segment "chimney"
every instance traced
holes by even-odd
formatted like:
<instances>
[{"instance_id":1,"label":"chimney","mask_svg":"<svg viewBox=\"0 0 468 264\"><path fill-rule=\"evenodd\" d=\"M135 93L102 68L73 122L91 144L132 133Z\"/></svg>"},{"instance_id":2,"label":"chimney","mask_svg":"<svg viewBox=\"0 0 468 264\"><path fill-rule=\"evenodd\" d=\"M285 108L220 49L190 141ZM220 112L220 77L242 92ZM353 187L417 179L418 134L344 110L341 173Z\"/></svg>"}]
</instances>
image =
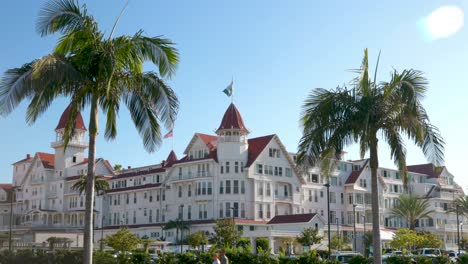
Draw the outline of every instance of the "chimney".
<instances>
[{"instance_id":1,"label":"chimney","mask_svg":"<svg viewBox=\"0 0 468 264\"><path fill-rule=\"evenodd\" d=\"M127 169L131 169L131 166L128 166Z\"/></svg>"},{"instance_id":2,"label":"chimney","mask_svg":"<svg viewBox=\"0 0 468 264\"><path fill-rule=\"evenodd\" d=\"M29 155L28 153L26 156L27 159L30 159L31 157L30 153Z\"/></svg>"}]
</instances>

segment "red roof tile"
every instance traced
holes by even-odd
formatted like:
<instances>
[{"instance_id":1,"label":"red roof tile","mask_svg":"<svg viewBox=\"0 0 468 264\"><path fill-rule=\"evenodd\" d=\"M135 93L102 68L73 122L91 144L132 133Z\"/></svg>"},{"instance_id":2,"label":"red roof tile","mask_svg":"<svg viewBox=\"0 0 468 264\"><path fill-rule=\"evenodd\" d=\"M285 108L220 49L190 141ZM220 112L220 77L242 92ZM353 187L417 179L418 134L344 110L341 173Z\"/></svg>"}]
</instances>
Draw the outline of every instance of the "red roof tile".
<instances>
[{"instance_id":1,"label":"red roof tile","mask_svg":"<svg viewBox=\"0 0 468 264\"><path fill-rule=\"evenodd\" d=\"M196 134L206 145L210 151L216 149L217 143L217 136L209 135L200 133L196 133Z\"/></svg>"},{"instance_id":2,"label":"red roof tile","mask_svg":"<svg viewBox=\"0 0 468 264\"><path fill-rule=\"evenodd\" d=\"M165 169L161 168L157 168L153 169L147 170L149 169L143 169L139 171L134 171L128 172L122 171L124 172L113 177L113 179L129 178L130 177L146 175L154 173L160 173L165 172Z\"/></svg>"},{"instance_id":3,"label":"red roof tile","mask_svg":"<svg viewBox=\"0 0 468 264\"><path fill-rule=\"evenodd\" d=\"M152 183L148 184L140 185L136 186L132 186L123 188L111 189L106 191L106 193L111 193L127 191L134 190L144 189L148 188L152 188L161 186L161 183Z\"/></svg>"},{"instance_id":4,"label":"red roof tile","mask_svg":"<svg viewBox=\"0 0 468 264\"><path fill-rule=\"evenodd\" d=\"M429 164L425 164L413 165L407 166L407 170L411 172L419 173L428 175L431 178L438 178L443 170L444 169L443 165L442 167L438 167L431 163L427 163Z\"/></svg>"},{"instance_id":5,"label":"red roof tile","mask_svg":"<svg viewBox=\"0 0 468 264\"><path fill-rule=\"evenodd\" d=\"M270 135L266 136L249 139L248 142L248 160L246 166L246 167L250 167L252 164L258 157L272 139L275 135Z\"/></svg>"},{"instance_id":6,"label":"red roof tile","mask_svg":"<svg viewBox=\"0 0 468 264\"><path fill-rule=\"evenodd\" d=\"M45 168L49 169L53 169L54 167L55 156L52 154L40 152L35 153L37 154L40 160L41 160L44 167Z\"/></svg>"},{"instance_id":7,"label":"red roof tile","mask_svg":"<svg viewBox=\"0 0 468 264\"><path fill-rule=\"evenodd\" d=\"M317 214L313 213L311 214L304 214L284 215L278 215L272 218L268 223L269 224L282 224L301 223L307 223Z\"/></svg>"},{"instance_id":8,"label":"red roof tile","mask_svg":"<svg viewBox=\"0 0 468 264\"><path fill-rule=\"evenodd\" d=\"M0 188L5 189L3 190L8 190L12 189L12 184L0 184Z\"/></svg>"},{"instance_id":9,"label":"red roof tile","mask_svg":"<svg viewBox=\"0 0 468 264\"><path fill-rule=\"evenodd\" d=\"M247 128L245 126L244 122L240 113L233 103L231 103L227 109L224 115L221 123L217 131L225 129L240 129L240 130L248 132Z\"/></svg>"},{"instance_id":10,"label":"red roof tile","mask_svg":"<svg viewBox=\"0 0 468 264\"><path fill-rule=\"evenodd\" d=\"M27 154L25 159L20 160L13 163L13 165L23 162L28 161L32 161L33 158L32 158L30 154Z\"/></svg>"},{"instance_id":11,"label":"red roof tile","mask_svg":"<svg viewBox=\"0 0 468 264\"><path fill-rule=\"evenodd\" d=\"M359 170L353 171L351 173L348 177L345 183L346 184L352 184L356 183L359 177L369 161L368 158L364 163Z\"/></svg>"},{"instance_id":12,"label":"red roof tile","mask_svg":"<svg viewBox=\"0 0 468 264\"><path fill-rule=\"evenodd\" d=\"M165 161L165 166L169 167L173 164L178 160L176 155L174 151L172 149Z\"/></svg>"},{"instance_id":13,"label":"red roof tile","mask_svg":"<svg viewBox=\"0 0 468 264\"><path fill-rule=\"evenodd\" d=\"M71 105L69 105L64 111L61 116L58 124L56 128L56 130L65 128L67 123L69 119L71 109ZM75 119L75 129L87 130L83 120L82 116L80 112L78 112Z\"/></svg>"}]
</instances>

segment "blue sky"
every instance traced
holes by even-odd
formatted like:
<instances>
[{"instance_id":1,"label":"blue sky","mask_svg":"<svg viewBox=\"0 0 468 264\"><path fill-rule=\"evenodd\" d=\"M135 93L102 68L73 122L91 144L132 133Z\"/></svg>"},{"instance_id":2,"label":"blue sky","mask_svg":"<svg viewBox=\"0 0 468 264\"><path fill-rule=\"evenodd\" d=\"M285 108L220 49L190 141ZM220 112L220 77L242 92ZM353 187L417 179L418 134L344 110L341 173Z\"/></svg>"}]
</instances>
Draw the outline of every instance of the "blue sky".
<instances>
[{"instance_id":1,"label":"blue sky","mask_svg":"<svg viewBox=\"0 0 468 264\"><path fill-rule=\"evenodd\" d=\"M214 133L230 100L221 92L234 77L235 102L251 132L250 137L276 133L290 151L295 151L301 135L298 121L303 100L314 87L332 88L350 81L354 75L346 70L359 67L364 48L369 48L371 61L375 62L378 52L382 51L378 79L387 81L391 69L413 68L424 71L430 82L429 91L424 103L433 123L439 127L446 141L446 165L465 189L468 185L464 165L468 143L464 136L468 127L466 106L468 97L467 80L468 69L467 30L463 28L451 37L430 42L425 40L418 28L418 21L442 5L454 5L468 11L467 2L457 1L271 1L264 0L252 1L199 1L183 0L177 1L131 0L115 34L132 34L142 28L148 36L163 35L177 43L181 60L176 76L169 82L178 94L181 106L174 134L174 148L179 157L195 132ZM34 31L37 14L44 1L18 1L5 1L0 10L0 72L45 55L53 49L57 36L42 38ZM9 182L12 174L11 163L23 158L25 154L40 151L51 152L50 142L54 140L54 129L68 100L63 99L55 102L36 124L29 126L25 123L25 102L6 118L0 118L0 181ZM108 143L100 136L98 143L98 156L126 166L136 166L158 163L166 157L171 148L171 140L166 140L157 153L147 154L126 110L122 108L119 117L117 140ZM109 32L125 1L81 1L95 17L104 31ZM420 150L408 143L408 164L422 163L426 161ZM380 166L394 167L387 148L380 145ZM356 147L349 147L347 159L360 158ZM87 123L88 112L82 113Z\"/></svg>"}]
</instances>

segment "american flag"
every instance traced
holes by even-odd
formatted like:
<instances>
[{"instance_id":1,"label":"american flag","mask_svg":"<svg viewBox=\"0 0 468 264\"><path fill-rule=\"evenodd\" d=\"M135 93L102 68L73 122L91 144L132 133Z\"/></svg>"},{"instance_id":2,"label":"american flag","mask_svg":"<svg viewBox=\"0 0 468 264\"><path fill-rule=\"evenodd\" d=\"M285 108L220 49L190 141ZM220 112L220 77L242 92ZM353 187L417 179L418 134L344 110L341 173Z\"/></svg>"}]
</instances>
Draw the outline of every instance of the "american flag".
<instances>
[{"instance_id":1,"label":"american flag","mask_svg":"<svg viewBox=\"0 0 468 264\"><path fill-rule=\"evenodd\" d=\"M164 139L170 138L173 137L173 130L171 129L165 136L164 134Z\"/></svg>"}]
</instances>

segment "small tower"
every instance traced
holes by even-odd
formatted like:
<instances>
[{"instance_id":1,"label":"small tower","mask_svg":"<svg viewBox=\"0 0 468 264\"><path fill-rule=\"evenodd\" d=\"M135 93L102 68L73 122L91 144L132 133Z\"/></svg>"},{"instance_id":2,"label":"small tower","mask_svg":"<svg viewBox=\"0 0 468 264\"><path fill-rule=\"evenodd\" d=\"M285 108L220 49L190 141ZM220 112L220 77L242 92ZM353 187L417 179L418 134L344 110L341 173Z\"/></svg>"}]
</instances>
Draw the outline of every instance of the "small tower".
<instances>
[{"instance_id":1,"label":"small tower","mask_svg":"<svg viewBox=\"0 0 468 264\"><path fill-rule=\"evenodd\" d=\"M56 141L51 143L51 147L55 149L55 176L65 177L65 169L79 163L84 161L85 157L85 151L88 147L88 143L87 143L84 138L87 130L80 112L78 112L75 119L74 130L74 136L70 140L66 149L64 144L63 137L66 125L70 117L71 106L68 106L62 114L60 118L59 122L55 130L56 134Z\"/></svg>"},{"instance_id":2,"label":"small tower","mask_svg":"<svg viewBox=\"0 0 468 264\"><path fill-rule=\"evenodd\" d=\"M247 136L249 132L245 125L241 115L235 105L232 102L227 109L224 115L220 125L216 132L218 136L217 145L217 157L219 162L228 161L241 161L245 165L247 161L247 153L248 149Z\"/></svg>"}]
</instances>

